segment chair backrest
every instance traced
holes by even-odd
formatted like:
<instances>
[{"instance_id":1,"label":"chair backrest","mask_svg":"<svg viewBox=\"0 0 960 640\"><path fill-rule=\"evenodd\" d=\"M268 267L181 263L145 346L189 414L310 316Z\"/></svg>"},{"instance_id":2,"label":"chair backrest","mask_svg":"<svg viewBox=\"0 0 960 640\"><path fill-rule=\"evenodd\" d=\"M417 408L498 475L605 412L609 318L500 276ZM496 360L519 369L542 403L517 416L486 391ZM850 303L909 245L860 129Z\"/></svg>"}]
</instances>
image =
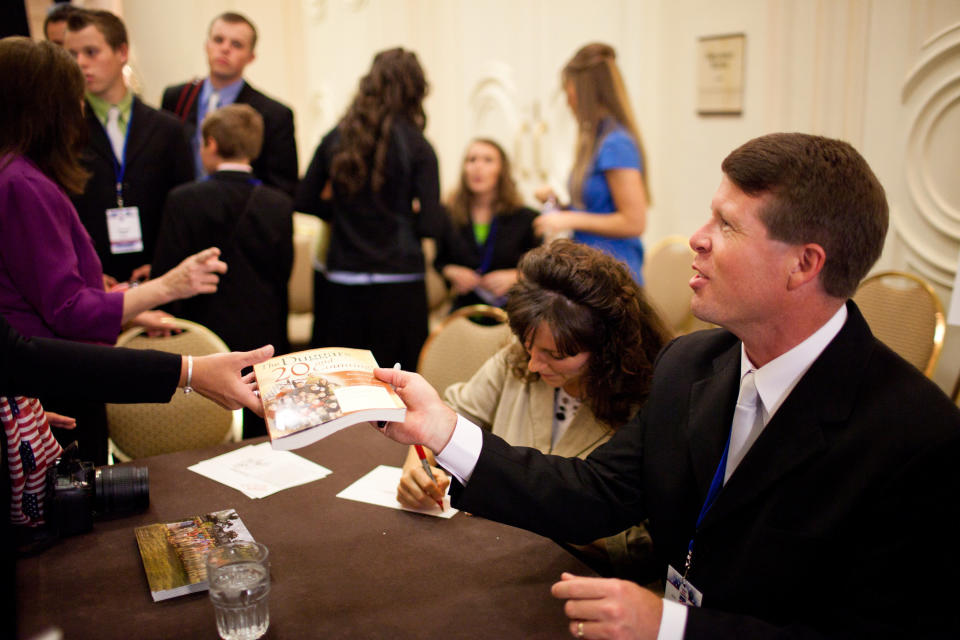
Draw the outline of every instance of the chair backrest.
<instances>
[{"instance_id":1,"label":"chair backrest","mask_svg":"<svg viewBox=\"0 0 960 640\"><path fill-rule=\"evenodd\" d=\"M936 293L928 283L916 275L897 271L883 271L866 278L860 285L853 298L863 314L874 335L902 357L912 363L928 377L932 377L942 349L946 325L943 306Z\"/></svg>"},{"instance_id":2,"label":"chair backrest","mask_svg":"<svg viewBox=\"0 0 960 640\"><path fill-rule=\"evenodd\" d=\"M644 260L644 292L648 300L661 315L667 326L677 334L685 333L691 330L694 319L690 309L690 304L693 293L688 283L692 274L691 265L695 252L690 248L688 239L681 236L668 236L655 245Z\"/></svg>"},{"instance_id":3,"label":"chair backrest","mask_svg":"<svg viewBox=\"0 0 960 640\"><path fill-rule=\"evenodd\" d=\"M170 403L122 404L107 404L108 426L112 452L116 458L123 460L156 455L181 450L211 446L227 441L239 441L242 431L242 410L230 411L195 393L189 394L175 393ZM221 339L203 325L175 318L171 324L182 332L168 337L152 338L145 335L143 328L136 327L125 332L118 338L117 345L129 348L150 349L197 356L230 351Z\"/></svg>"},{"instance_id":4,"label":"chair backrest","mask_svg":"<svg viewBox=\"0 0 960 640\"><path fill-rule=\"evenodd\" d=\"M436 241L432 238L422 238L422 244L425 266L425 282L427 294L428 317L431 330L439 327L449 312L454 295L449 291L443 276L433 267L436 254Z\"/></svg>"},{"instance_id":5,"label":"chair backrest","mask_svg":"<svg viewBox=\"0 0 960 640\"><path fill-rule=\"evenodd\" d=\"M511 335L506 312L499 308L485 305L473 305L456 310L428 337L421 350L418 361L417 370L441 395L450 384L468 380L484 363L510 340Z\"/></svg>"},{"instance_id":6,"label":"chair backrest","mask_svg":"<svg viewBox=\"0 0 960 640\"><path fill-rule=\"evenodd\" d=\"M290 313L313 313L313 308L314 260L317 253L317 249L325 232L325 225L318 217L297 212L293 214L293 234L294 258L288 288Z\"/></svg>"}]
</instances>

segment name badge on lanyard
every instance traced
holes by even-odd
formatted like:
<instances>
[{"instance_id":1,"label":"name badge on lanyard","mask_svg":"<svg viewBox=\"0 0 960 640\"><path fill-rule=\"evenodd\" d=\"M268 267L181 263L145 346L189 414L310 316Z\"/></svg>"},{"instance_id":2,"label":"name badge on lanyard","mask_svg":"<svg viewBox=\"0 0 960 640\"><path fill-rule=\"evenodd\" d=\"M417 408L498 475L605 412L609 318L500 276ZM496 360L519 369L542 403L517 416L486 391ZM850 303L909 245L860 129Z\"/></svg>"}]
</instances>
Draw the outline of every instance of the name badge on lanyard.
<instances>
[{"instance_id":1,"label":"name badge on lanyard","mask_svg":"<svg viewBox=\"0 0 960 640\"><path fill-rule=\"evenodd\" d=\"M702 602L702 593L695 587L672 566L668 566L668 571L666 584L664 594L665 599L689 606L700 607Z\"/></svg>"},{"instance_id":2,"label":"name badge on lanyard","mask_svg":"<svg viewBox=\"0 0 960 640\"><path fill-rule=\"evenodd\" d=\"M121 254L142 252L144 248L138 206L124 206L123 195L123 183L126 167L126 153L130 130L132 126L133 113L131 107L131 112L128 118L120 160L112 155L116 181L116 191L117 207L108 209L105 213L111 254Z\"/></svg>"},{"instance_id":3,"label":"name badge on lanyard","mask_svg":"<svg viewBox=\"0 0 960 640\"><path fill-rule=\"evenodd\" d=\"M106 209L106 215L107 227L110 244L111 254L124 254L144 251L138 206Z\"/></svg>"},{"instance_id":4,"label":"name badge on lanyard","mask_svg":"<svg viewBox=\"0 0 960 640\"><path fill-rule=\"evenodd\" d=\"M717 498L723 486L726 466L729 452L730 436L729 433L726 443L703 505L697 519L695 531L688 544L688 550L683 574L677 571L672 565L668 566L668 571L664 594L665 599L689 606L701 607L703 595L687 578L692 564L696 532L700 527L706 515Z\"/></svg>"}]
</instances>

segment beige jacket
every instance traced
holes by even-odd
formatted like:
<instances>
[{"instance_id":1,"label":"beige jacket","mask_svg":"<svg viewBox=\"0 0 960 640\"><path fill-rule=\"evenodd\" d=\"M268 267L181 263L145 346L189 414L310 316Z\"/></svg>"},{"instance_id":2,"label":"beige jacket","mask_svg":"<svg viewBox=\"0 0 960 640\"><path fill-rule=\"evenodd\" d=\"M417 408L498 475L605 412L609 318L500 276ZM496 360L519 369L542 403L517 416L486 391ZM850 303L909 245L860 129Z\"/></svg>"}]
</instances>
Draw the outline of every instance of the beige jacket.
<instances>
[{"instance_id":1,"label":"beige jacket","mask_svg":"<svg viewBox=\"0 0 960 640\"><path fill-rule=\"evenodd\" d=\"M533 447L544 453L550 453L566 457L585 457L596 448L610 439L614 432L608 425L598 420L587 405L583 404L555 447L551 447L554 405L554 388L539 380L529 383L518 379L511 371L506 359L509 345L486 361L470 380L448 386L443 399L453 409L479 426L502 438L511 445ZM640 525L594 544L605 549L607 558L616 574L626 573L626 566L649 561L651 543L646 528ZM589 556L591 550L583 549Z\"/></svg>"}]
</instances>

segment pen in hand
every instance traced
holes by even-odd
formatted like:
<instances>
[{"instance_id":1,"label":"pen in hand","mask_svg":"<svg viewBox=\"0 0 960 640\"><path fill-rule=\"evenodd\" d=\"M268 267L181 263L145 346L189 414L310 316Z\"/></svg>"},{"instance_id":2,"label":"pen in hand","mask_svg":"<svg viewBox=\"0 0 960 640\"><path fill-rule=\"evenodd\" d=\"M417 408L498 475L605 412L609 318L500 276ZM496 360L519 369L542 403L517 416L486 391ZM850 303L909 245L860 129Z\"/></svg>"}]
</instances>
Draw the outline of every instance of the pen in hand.
<instances>
[{"instance_id":1,"label":"pen in hand","mask_svg":"<svg viewBox=\"0 0 960 640\"><path fill-rule=\"evenodd\" d=\"M427 459L422 445L416 444L414 447L424 469L432 482L439 487L435 477L432 472L430 465ZM444 503L442 499L434 499L441 510L444 511Z\"/></svg>"}]
</instances>

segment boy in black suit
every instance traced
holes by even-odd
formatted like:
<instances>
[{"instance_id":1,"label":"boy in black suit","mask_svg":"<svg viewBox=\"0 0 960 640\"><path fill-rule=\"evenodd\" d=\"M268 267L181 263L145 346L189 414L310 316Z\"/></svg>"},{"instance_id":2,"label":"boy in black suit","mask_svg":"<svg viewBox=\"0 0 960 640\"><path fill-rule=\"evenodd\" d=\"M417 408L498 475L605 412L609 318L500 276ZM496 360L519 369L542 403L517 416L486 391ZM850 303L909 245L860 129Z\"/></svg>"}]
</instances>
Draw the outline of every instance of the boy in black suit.
<instances>
[{"instance_id":1,"label":"boy in black suit","mask_svg":"<svg viewBox=\"0 0 960 640\"><path fill-rule=\"evenodd\" d=\"M298 179L298 167L293 114L288 107L253 88L243 77L244 68L254 60L257 32L252 22L240 13L227 12L218 16L211 22L205 47L209 68L209 77L165 88L162 100L162 108L175 114L183 124L187 136L194 147L196 178L205 175L200 154L202 143L198 123L203 121L208 112L233 103L248 104L263 116L264 126L262 152L252 163L254 175L266 184L281 189L293 197Z\"/></svg>"},{"instance_id":2,"label":"boy in black suit","mask_svg":"<svg viewBox=\"0 0 960 640\"><path fill-rule=\"evenodd\" d=\"M146 105L127 88L122 74L128 58L128 36L123 22L110 12L78 9L69 13L64 46L76 59L86 79L86 116L90 138L82 155L83 166L92 174L82 195L73 197L73 202L82 221L92 238L109 282L147 279L165 198L173 187L191 180L193 174L189 147L182 129L174 118Z\"/></svg>"},{"instance_id":3,"label":"boy in black suit","mask_svg":"<svg viewBox=\"0 0 960 640\"><path fill-rule=\"evenodd\" d=\"M277 353L287 352L288 283L293 259L292 199L283 192L264 184L253 175L251 162L260 152L263 135L263 119L250 105L234 104L212 112L203 122L201 156L208 178L178 187L168 196L153 265L155 273L162 273L196 251L192 247L214 244L222 249L221 258L230 265L215 294L174 303L168 310L178 316L205 325L221 337L232 350L247 350L247 345L273 344ZM251 437L266 433L262 421L246 411L244 418L244 437Z\"/></svg>"}]
</instances>

